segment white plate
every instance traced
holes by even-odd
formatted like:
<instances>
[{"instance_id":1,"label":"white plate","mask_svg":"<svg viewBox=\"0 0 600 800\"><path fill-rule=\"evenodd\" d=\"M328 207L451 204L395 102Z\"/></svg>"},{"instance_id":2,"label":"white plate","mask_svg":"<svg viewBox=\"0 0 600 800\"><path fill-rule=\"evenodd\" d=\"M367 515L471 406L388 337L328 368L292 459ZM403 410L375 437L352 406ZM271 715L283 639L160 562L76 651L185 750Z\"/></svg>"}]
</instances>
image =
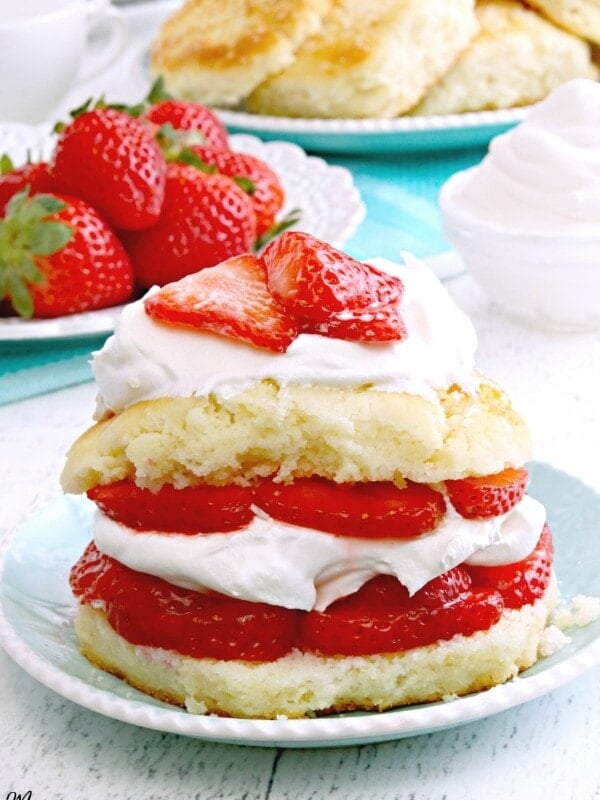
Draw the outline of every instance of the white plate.
<instances>
[{"instance_id":1,"label":"white plate","mask_svg":"<svg viewBox=\"0 0 600 800\"><path fill-rule=\"evenodd\" d=\"M440 730L482 718L513 707L551 691L600 662L600 620L569 632L571 640L562 650L540 661L516 679L493 689L462 698L381 713L352 713L305 720L251 720L192 715L143 695L116 678L92 667L78 652L72 628L75 605L68 586L68 571L91 538L92 504L84 498L59 497L28 521L5 545L0 583L0 643L17 663L32 676L61 695L93 711L140 726L208 740L249 745L297 747L322 747L377 742ZM578 480L543 463L530 464L531 493L545 503L556 546L556 568L564 601L579 594L600 596L600 538L596 535L600 510L600 496Z\"/></svg>"},{"instance_id":2,"label":"white plate","mask_svg":"<svg viewBox=\"0 0 600 800\"><path fill-rule=\"evenodd\" d=\"M294 228L308 232L341 248L354 233L365 215L365 208L350 172L342 167L328 165L323 159L308 155L297 145L287 142L264 142L254 136L237 134L230 137L231 149L258 156L272 167L279 176L285 191L285 204L279 216L283 216L293 209L299 209L302 216ZM23 320L15 318L0 318L0 341L25 341L49 338L68 338L110 333L120 309L93 311L52 320ZM48 158L53 146L53 138L47 125L31 126L20 124L0 123L0 153L8 153L16 165L26 161L29 152L33 158Z\"/></svg>"},{"instance_id":3,"label":"white plate","mask_svg":"<svg viewBox=\"0 0 600 800\"><path fill-rule=\"evenodd\" d=\"M79 313L51 319L26 320L15 317L0 319L0 342L28 342L54 340L64 340L109 334L114 330L114 326L124 306L116 306L110 308Z\"/></svg>"},{"instance_id":4,"label":"white plate","mask_svg":"<svg viewBox=\"0 0 600 800\"><path fill-rule=\"evenodd\" d=\"M422 117L403 117L392 119L299 119L256 115L243 112L217 109L219 115L232 132L253 133L266 140L291 140L310 151L367 154L428 150L444 151L448 149L486 144L494 136L504 131L521 120L526 112L526 107L506 110ZM138 102L147 92L151 82L148 66L150 44L155 37L161 23L181 4L180 0L159 0L123 8L122 12L131 35L131 43L126 52L111 68L93 81L75 87L56 111L57 117L78 106L90 96L104 95L110 101Z\"/></svg>"}]
</instances>

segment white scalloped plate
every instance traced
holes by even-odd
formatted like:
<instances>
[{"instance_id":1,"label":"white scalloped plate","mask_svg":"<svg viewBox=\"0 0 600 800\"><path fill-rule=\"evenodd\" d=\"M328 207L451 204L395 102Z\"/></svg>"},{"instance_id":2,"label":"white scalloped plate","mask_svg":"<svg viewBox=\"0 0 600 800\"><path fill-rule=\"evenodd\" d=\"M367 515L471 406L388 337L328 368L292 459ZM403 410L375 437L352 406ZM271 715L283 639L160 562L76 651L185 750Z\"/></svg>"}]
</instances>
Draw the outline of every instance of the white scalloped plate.
<instances>
[{"instance_id":1,"label":"white scalloped plate","mask_svg":"<svg viewBox=\"0 0 600 800\"><path fill-rule=\"evenodd\" d=\"M343 167L328 165L323 159L307 155L297 144L274 141L264 142L254 136L238 134L229 137L232 150L249 153L262 159L274 169L282 182L286 197L284 206L280 213L281 218L292 209L299 209L302 216L294 228L308 232L341 248L355 232L365 215L365 208L350 172ZM120 309L114 308L82 313L50 320L23 320L16 318L0 318L0 341L15 341L64 338L110 333ZM33 160L48 157L53 149L53 138L47 125L32 126L16 123L0 123L0 153L8 153L16 164L24 163L30 153Z\"/></svg>"},{"instance_id":2,"label":"white scalloped plate","mask_svg":"<svg viewBox=\"0 0 600 800\"><path fill-rule=\"evenodd\" d=\"M60 695L101 714L144 727L215 741L260 746L314 747L335 746L390 740L452 727L506 710L553 690L600 662L600 618L587 626L569 631L570 641L561 651L541 660L517 679L490 690L445 702L410 707L382 713L353 713L303 720L253 720L192 715L143 695L118 679L92 667L78 652L71 624L76 608L68 586L68 573L91 537L92 504L84 498L59 497L34 516L5 544L0 589L0 644L25 671ZM600 496L577 479L544 463L530 464L531 492L546 505L556 545L556 567L563 599L567 601L579 594L600 596L600 540L597 529L600 512Z\"/></svg>"}]
</instances>

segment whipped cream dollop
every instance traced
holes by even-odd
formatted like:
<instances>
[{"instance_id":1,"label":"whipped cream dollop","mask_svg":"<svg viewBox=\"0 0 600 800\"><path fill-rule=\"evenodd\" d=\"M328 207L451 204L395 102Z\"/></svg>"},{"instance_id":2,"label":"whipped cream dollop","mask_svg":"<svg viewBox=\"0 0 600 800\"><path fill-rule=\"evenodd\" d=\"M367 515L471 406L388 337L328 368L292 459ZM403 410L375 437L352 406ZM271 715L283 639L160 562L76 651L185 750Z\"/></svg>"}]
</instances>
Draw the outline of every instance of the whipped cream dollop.
<instances>
[{"instance_id":1,"label":"whipped cream dollop","mask_svg":"<svg viewBox=\"0 0 600 800\"><path fill-rule=\"evenodd\" d=\"M535 548L545 521L545 509L538 501L527 495L507 514L485 520L468 520L459 516L450 505L440 524L430 533L402 540L354 538L334 535L273 520L264 513L258 514L248 526L236 532L189 535L134 531L97 511L94 538L99 550L134 570L153 575L178 586L198 591L213 590L235 598L301 610L324 609L337 599L355 591L377 574L394 575L412 594L438 575L462 563L490 566L512 563L526 557Z\"/></svg>"},{"instance_id":2,"label":"whipped cream dollop","mask_svg":"<svg viewBox=\"0 0 600 800\"><path fill-rule=\"evenodd\" d=\"M377 258L369 262L381 270L398 276L405 286L400 309L409 334L403 341L384 343L361 343L309 334L299 335L284 353L277 353L205 331L178 327L154 321L144 312L143 299L124 308L114 333L101 350L93 354L92 367L99 391L96 417L119 411L141 400L213 394L220 398L230 396L263 379L273 379L281 386L296 384L336 387L372 386L382 390L399 391L431 397L435 390L457 384L469 392L475 392L478 382L474 372L477 339L472 323L458 308L431 270L420 261L406 253L404 265Z\"/></svg>"},{"instance_id":3,"label":"whipped cream dollop","mask_svg":"<svg viewBox=\"0 0 600 800\"><path fill-rule=\"evenodd\" d=\"M590 79L577 79L562 84L531 110L520 124L491 141L488 153L481 163L465 172L452 197L452 201L458 208L486 221L531 233L560 230L565 233L598 233L600 218L600 84Z\"/></svg>"}]
</instances>

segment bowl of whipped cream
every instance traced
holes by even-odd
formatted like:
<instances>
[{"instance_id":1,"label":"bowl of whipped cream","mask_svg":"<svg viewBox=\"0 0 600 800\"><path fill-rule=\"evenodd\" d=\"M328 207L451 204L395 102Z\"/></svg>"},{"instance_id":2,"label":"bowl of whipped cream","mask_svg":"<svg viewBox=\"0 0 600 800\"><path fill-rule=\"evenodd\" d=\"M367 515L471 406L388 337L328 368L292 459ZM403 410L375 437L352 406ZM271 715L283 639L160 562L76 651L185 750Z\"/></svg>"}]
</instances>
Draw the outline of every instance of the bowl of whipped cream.
<instances>
[{"instance_id":1,"label":"bowl of whipped cream","mask_svg":"<svg viewBox=\"0 0 600 800\"><path fill-rule=\"evenodd\" d=\"M452 175L441 189L439 200L443 227L447 239L463 260L466 268L498 309L523 322L553 330L578 331L600 329L600 84L592 80L576 79L563 84L532 109L520 124L491 141L487 154L479 165Z\"/></svg>"}]
</instances>

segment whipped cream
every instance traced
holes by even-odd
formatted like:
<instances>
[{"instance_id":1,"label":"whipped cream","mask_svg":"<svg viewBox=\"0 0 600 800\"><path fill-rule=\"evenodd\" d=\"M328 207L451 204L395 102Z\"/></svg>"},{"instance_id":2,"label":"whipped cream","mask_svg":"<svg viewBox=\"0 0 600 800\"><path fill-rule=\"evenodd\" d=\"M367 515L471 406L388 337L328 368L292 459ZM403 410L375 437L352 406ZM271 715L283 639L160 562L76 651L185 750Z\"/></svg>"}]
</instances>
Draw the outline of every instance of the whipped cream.
<instances>
[{"instance_id":1,"label":"whipped cream","mask_svg":"<svg viewBox=\"0 0 600 800\"><path fill-rule=\"evenodd\" d=\"M323 610L337 599L355 591L377 574L394 575L412 594L438 575L462 563L490 566L512 563L526 557L537 543L545 521L545 510L539 502L527 495L507 514L487 520L467 520L459 516L450 505L440 524L430 533L404 540L352 538L334 535L277 521L260 512L245 529L233 532L190 535L134 531L97 511L94 538L99 550L134 570L153 575L178 586L198 591L213 590L239 599L304 610Z\"/></svg>"},{"instance_id":2,"label":"whipped cream","mask_svg":"<svg viewBox=\"0 0 600 800\"><path fill-rule=\"evenodd\" d=\"M92 367L99 391L96 417L119 411L139 401L155 398L215 394L218 398L230 396L263 379L273 379L281 386L296 384L336 387L372 386L382 390L399 391L431 397L435 390L456 384L471 393L479 384L474 372L477 338L471 322L458 308L430 269L412 256L402 254L406 262L401 265L382 259L373 259L369 263L400 278L405 286L400 308L408 331L408 337L400 342L366 344L302 333L283 354L253 347L245 343L204 331L172 326L154 321L144 312L143 299L124 308L115 330L101 351L93 354Z\"/></svg>"},{"instance_id":3,"label":"whipped cream","mask_svg":"<svg viewBox=\"0 0 600 800\"><path fill-rule=\"evenodd\" d=\"M586 79L576 79L563 84L533 108L519 125L491 141L488 153L479 165L466 171L452 198L452 203L458 208L478 218L510 228L529 232L598 233L600 216L600 83Z\"/></svg>"}]
</instances>

